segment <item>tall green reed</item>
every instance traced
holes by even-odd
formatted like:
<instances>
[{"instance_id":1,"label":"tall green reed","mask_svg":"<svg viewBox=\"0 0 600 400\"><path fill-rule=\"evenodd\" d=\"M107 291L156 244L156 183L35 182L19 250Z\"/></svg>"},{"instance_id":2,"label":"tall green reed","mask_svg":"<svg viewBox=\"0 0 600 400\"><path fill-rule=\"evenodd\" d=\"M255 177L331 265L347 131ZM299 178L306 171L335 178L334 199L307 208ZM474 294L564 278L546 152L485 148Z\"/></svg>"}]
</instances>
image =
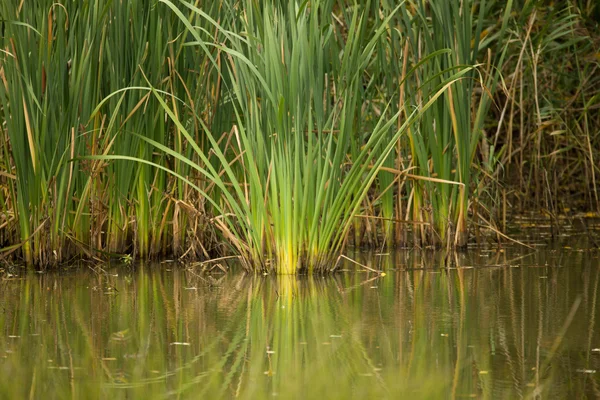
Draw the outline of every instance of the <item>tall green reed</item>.
<instances>
[{"instance_id":1,"label":"tall green reed","mask_svg":"<svg viewBox=\"0 0 600 400\"><path fill-rule=\"evenodd\" d=\"M202 3L189 1L121 2L99 0L91 3L41 1L28 8L10 2L0 5L0 134L2 138L1 240L8 251L19 250L28 264L48 265L76 256L131 253L147 258L173 253L177 257L205 258L215 253L214 229L221 233L220 254L227 245L243 258L247 269L285 272L330 270L347 242L375 244L406 244L410 224L419 244L464 245L468 238L467 217L487 178L498 175L491 162L500 154L508 164L517 156L531 178L545 176L545 186L568 178L572 164L557 165L573 148L579 160L572 169L583 168L592 181L588 203L597 205L597 175L593 111L599 96L587 87L585 74L593 74L594 64L579 56L579 41L571 40L577 21L575 7L556 13L556 29L533 29L535 47L528 41L505 43L513 2L473 1L428 2L412 0L396 5L377 0L358 5L332 0L293 3L267 2L259 7L251 1ZM510 76L507 113L522 115L521 124L535 140L536 161L523 164L524 145L518 154L511 148L514 124L510 122L506 140L481 135L503 66L511 67L505 52L521 45L535 82L515 93L521 70ZM563 80L582 83L573 104L586 110L573 118L560 113L554 100L539 95L547 88L535 84L544 72L536 66L555 49L571 49L585 70ZM516 95L527 96L531 88L535 101L513 109ZM568 124L569 137L552 133ZM523 116L530 105L535 111L530 119ZM527 13L538 6L527 2Z\"/></svg>"},{"instance_id":2,"label":"tall green reed","mask_svg":"<svg viewBox=\"0 0 600 400\"><path fill-rule=\"evenodd\" d=\"M169 161L164 154L153 153L144 141L129 132L143 133L144 137L162 144L173 144L178 151L185 152L185 142L164 115L161 104L148 93L130 91L111 98L99 113L95 106L110 94L127 87L150 83L163 91L188 99L198 113L214 112L217 82L214 73L204 74L197 69L207 67L194 49L184 47L184 41L176 40L185 28L181 20L172 14L165 14L166 5L141 1L125 2L97 1L83 4L72 2L62 5L45 0L27 8L12 2L1 5L2 25L0 72L0 96L2 120L4 178L10 190L3 192L9 199L4 215L7 221L18 221L19 240L10 240L6 250L20 250L26 263L42 266L63 261L75 255L87 255L134 253L144 258L168 253L173 242L176 255L190 254L194 257L207 257L210 243L201 244L204 232L189 234L188 219L195 229L199 225L196 217L182 210L201 209L203 200L190 196L188 188L170 179L167 173L144 164L124 160L108 163L99 159L80 159L86 155L106 155L114 152L163 164ZM179 173L187 175L189 168L177 161L172 167ZM208 11L218 14L221 8L214 4Z\"/></svg>"},{"instance_id":3,"label":"tall green reed","mask_svg":"<svg viewBox=\"0 0 600 400\"><path fill-rule=\"evenodd\" d=\"M23 256L27 263L48 264L60 260L69 253L65 229L72 217L71 213L78 188L84 178L78 162L70 163L69 159L85 150L85 141L80 138L86 131L85 122L100 94L96 79L89 72L99 51L99 27L101 23L102 3L96 3L68 10L59 4L47 0L23 7L14 2L4 2L0 7L4 27L2 63L3 77L0 86L0 99L10 145L4 153L5 166L14 163L16 176L11 194L18 222ZM85 233L86 222L82 220L81 231Z\"/></svg>"},{"instance_id":4,"label":"tall green reed","mask_svg":"<svg viewBox=\"0 0 600 400\"><path fill-rule=\"evenodd\" d=\"M397 114L391 116L384 112L368 133L356 121L361 104L361 91L365 72L372 60L375 47L394 11L372 30L362 29L369 21L369 7L357 8L349 14L346 33L340 35L334 30L333 2L317 2L306 8L267 3L261 10L246 2L235 32L226 30L214 20L215 27L226 34L227 42L218 48L228 54L229 94L234 101L237 118L234 130L239 156L232 161L215 145L216 137L204 126L223 169L199 167L182 155L153 141L147 141L177 159L193 167L223 190L223 197L210 199L219 215L214 218L219 228L232 244L248 270L275 271L282 274L332 270L345 241L350 225L378 172L401 135L455 81L468 72L468 68L456 71L420 104L417 112L408 114L404 123L396 127ZM189 133L156 90L152 89L177 127L189 139ZM195 41L191 43L207 51L200 31L188 24ZM176 4L163 0L181 19L186 18ZM182 0L181 5L205 17L203 11ZM425 57L420 63L428 62L444 52L439 51ZM203 160L207 156L195 145L197 156Z\"/></svg>"},{"instance_id":5,"label":"tall green reed","mask_svg":"<svg viewBox=\"0 0 600 400\"><path fill-rule=\"evenodd\" d=\"M414 79L408 79L402 88L402 102L415 105L422 98L428 98L448 76L465 66L478 66L478 70L471 70L467 75L453 83L447 92L425 113L419 125L409 130L409 141L412 163L416 176L410 186L410 201L413 220L430 223L430 229L419 228L414 230L416 240L424 244L465 245L468 238L467 219L470 192L474 177L473 168L484 120L500 75L498 66L502 65L506 49L500 49L499 53L480 64L479 57L481 50L489 46L491 40L501 41L505 32L512 7L512 0L505 5L501 18L492 29L485 20L493 3L466 1L456 1L433 3L422 1L408 1L401 6L399 16L396 22L405 35L404 40L395 40L396 46L403 46L403 57L409 57L409 68L425 55L444 49L452 50L431 63L424 64L415 69Z\"/></svg>"}]
</instances>

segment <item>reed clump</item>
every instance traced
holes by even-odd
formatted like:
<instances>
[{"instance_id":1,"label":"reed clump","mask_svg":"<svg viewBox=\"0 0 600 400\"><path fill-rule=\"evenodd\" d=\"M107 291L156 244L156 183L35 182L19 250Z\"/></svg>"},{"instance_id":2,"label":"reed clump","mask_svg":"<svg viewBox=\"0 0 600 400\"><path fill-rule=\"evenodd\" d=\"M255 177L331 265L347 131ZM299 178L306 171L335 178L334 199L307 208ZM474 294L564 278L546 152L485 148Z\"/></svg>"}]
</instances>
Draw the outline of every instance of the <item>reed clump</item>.
<instances>
[{"instance_id":1,"label":"reed clump","mask_svg":"<svg viewBox=\"0 0 600 400\"><path fill-rule=\"evenodd\" d=\"M410 0L395 6L376 0L359 5L341 0L282 2L271 0L258 7L251 0L207 2L185 0L58 2L43 0L27 6L6 1L0 5L0 162L1 204L0 239L5 259L23 259L25 264L46 267L77 258L127 257L205 259L222 255L237 255L247 270L288 274L333 271L344 246L465 246L469 240L469 225L484 223L499 231L494 221L506 204L528 206L530 200L556 214L568 177L585 176L576 188L585 186L586 208L598 208L598 119L595 113L598 28L592 23L595 10L575 1L553 7L531 2L461 1L437 2ZM572 54L561 76L551 68L565 50Z\"/></svg>"}]
</instances>

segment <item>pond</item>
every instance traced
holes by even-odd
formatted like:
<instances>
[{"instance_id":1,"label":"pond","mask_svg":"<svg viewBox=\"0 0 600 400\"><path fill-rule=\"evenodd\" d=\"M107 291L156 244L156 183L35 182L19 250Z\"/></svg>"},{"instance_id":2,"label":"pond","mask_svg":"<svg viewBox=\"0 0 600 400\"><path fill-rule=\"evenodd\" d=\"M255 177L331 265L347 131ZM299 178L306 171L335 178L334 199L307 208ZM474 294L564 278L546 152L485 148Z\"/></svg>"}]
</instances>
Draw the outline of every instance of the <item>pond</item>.
<instances>
[{"instance_id":1,"label":"pond","mask_svg":"<svg viewBox=\"0 0 600 400\"><path fill-rule=\"evenodd\" d=\"M236 272L204 274L166 262L142 267L108 266L39 274L26 272L0 281L0 398L112 398L247 398L357 399L376 398L575 398L600 396L600 343L598 289L600 278L600 251L558 246L531 250L517 245L501 249L474 249L462 254L422 251L408 251L385 254L355 254L354 259L386 274L373 273L348 262L337 275L325 277L292 277L248 276Z\"/></svg>"}]
</instances>

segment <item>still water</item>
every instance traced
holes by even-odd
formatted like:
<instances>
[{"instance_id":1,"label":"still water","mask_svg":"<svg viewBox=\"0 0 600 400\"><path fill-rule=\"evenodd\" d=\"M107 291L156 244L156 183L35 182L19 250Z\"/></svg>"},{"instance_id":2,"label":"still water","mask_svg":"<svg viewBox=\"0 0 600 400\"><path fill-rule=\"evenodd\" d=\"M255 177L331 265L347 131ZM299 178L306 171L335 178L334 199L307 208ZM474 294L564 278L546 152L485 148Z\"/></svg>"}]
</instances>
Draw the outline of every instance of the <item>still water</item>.
<instances>
[{"instance_id":1,"label":"still water","mask_svg":"<svg viewBox=\"0 0 600 400\"><path fill-rule=\"evenodd\" d=\"M113 399L193 398L197 399L234 398L365 399L474 398L512 399L521 398L600 398L600 308L598 296L600 277L600 252L566 247L531 250L519 246L502 250L473 250L459 255L422 251L354 256L357 261L386 274L377 274L347 262L341 273L328 277L255 277L233 272L208 275L167 263L142 267L106 266L101 270L86 268L41 274L23 272L0 280L0 399L102 398Z\"/></svg>"}]
</instances>

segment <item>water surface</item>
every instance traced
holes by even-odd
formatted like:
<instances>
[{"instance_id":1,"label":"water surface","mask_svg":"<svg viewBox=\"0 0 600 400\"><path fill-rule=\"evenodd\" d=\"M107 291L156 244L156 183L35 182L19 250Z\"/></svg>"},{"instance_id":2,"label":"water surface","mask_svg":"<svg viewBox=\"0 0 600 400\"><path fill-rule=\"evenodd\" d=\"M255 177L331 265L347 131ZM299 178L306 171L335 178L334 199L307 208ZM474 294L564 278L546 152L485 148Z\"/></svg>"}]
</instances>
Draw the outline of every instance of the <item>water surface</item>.
<instances>
[{"instance_id":1,"label":"water surface","mask_svg":"<svg viewBox=\"0 0 600 400\"><path fill-rule=\"evenodd\" d=\"M347 263L343 272L330 277L253 277L234 272L208 275L167 263L142 267L108 266L94 270L87 267L43 274L21 272L0 281L0 398L112 398L246 398L358 399L375 398L563 398L600 397L600 344L598 292L600 277L600 251L560 247L535 250L513 247L503 250L473 250L460 255L423 251L353 256L360 262L386 273L382 276Z\"/></svg>"}]
</instances>

